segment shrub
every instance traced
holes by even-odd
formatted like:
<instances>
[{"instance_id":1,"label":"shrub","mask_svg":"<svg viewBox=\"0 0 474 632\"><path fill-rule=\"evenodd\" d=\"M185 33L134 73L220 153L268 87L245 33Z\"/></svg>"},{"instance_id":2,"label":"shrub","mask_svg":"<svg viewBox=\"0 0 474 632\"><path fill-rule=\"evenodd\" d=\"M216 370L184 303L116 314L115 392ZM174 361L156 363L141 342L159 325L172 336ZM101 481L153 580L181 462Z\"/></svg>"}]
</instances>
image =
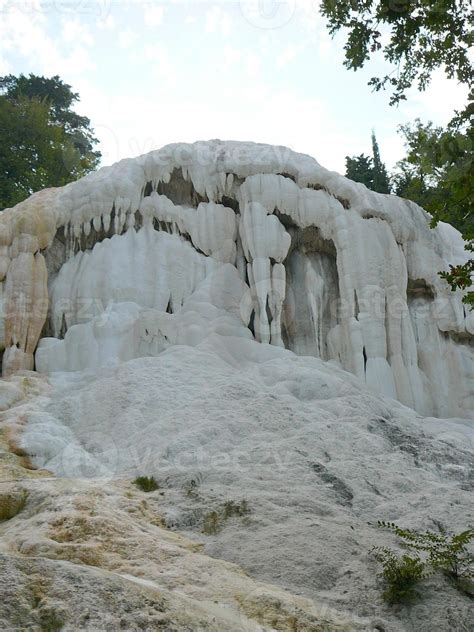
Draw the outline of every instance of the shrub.
<instances>
[{"instance_id":1,"label":"shrub","mask_svg":"<svg viewBox=\"0 0 474 632\"><path fill-rule=\"evenodd\" d=\"M160 488L157 482L154 477L140 476L133 481L136 486L144 492L152 492Z\"/></svg>"},{"instance_id":2,"label":"shrub","mask_svg":"<svg viewBox=\"0 0 474 632\"><path fill-rule=\"evenodd\" d=\"M409 601L416 597L417 593L415 587L420 581L426 577L424 563L418 556L412 557L408 555L397 556L393 551L386 547L373 547L375 559L382 565L382 570L380 574L388 585L382 595L385 601L391 604Z\"/></svg>"},{"instance_id":3,"label":"shrub","mask_svg":"<svg viewBox=\"0 0 474 632\"><path fill-rule=\"evenodd\" d=\"M244 499L239 504L231 500L225 502L223 506L223 510L224 518L227 519L234 516L242 517L250 513L250 509L248 503L248 501Z\"/></svg>"},{"instance_id":4,"label":"shrub","mask_svg":"<svg viewBox=\"0 0 474 632\"><path fill-rule=\"evenodd\" d=\"M221 530L222 526L222 519L216 510L208 513L204 516L204 520L202 530L202 532L208 535L212 535L217 533Z\"/></svg>"},{"instance_id":5,"label":"shrub","mask_svg":"<svg viewBox=\"0 0 474 632\"><path fill-rule=\"evenodd\" d=\"M218 510L211 511L204 516L202 531L204 533L210 535L218 533L223 527L225 522L230 518L235 516L243 518L252 512L247 501L243 500L239 502L235 502L231 500L222 504Z\"/></svg>"},{"instance_id":6,"label":"shrub","mask_svg":"<svg viewBox=\"0 0 474 632\"><path fill-rule=\"evenodd\" d=\"M429 531L419 533L413 529L403 529L393 523L378 521L378 526L392 531L401 539L403 544L409 549L426 553L428 562L433 568L441 571L446 575L455 580L468 580L474 578L474 556L469 547L470 543L474 538L474 529L470 528L458 534L436 533Z\"/></svg>"}]
</instances>

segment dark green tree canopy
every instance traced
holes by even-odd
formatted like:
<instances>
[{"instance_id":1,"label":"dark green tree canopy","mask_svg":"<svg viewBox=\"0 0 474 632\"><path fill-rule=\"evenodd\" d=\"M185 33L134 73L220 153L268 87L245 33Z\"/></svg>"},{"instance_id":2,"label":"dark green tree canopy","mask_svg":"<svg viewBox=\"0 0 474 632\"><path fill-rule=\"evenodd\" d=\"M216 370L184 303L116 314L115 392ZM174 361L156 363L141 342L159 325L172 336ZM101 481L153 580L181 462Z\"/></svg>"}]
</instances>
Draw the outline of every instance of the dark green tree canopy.
<instances>
[{"instance_id":1,"label":"dark green tree canopy","mask_svg":"<svg viewBox=\"0 0 474 632\"><path fill-rule=\"evenodd\" d=\"M371 140L372 138L373 164L373 190L380 193L390 193L390 181L387 170L384 163L381 160L378 144L374 132L372 132Z\"/></svg>"},{"instance_id":2,"label":"dark green tree canopy","mask_svg":"<svg viewBox=\"0 0 474 632\"><path fill-rule=\"evenodd\" d=\"M388 87L392 90L391 104L406 98L405 91L414 84L423 91L429 83L434 69L443 68L447 76L470 86L474 80L473 59L469 52L474 42L474 8L471 0L322 0L321 13L327 18L330 33L334 34L341 29L347 29L348 33L345 49L345 64L347 68L356 70L362 67L374 53L381 52L385 60L393 66L393 71L382 77L373 77L369 83L377 90Z\"/></svg>"},{"instance_id":3,"label":"dark green tree canopy","mask_svg":"<svg viewBox=\"0 0 474 632\"><path fill-rule=\"evenodd\" d=\"M94 136L88 118L77 114L72 108L79 98L58 76L47 78L33 75L17 77L11 75L0 78L0 209L14 205L35 191L52 186L61 186L82 176L97 167L101 154L93 148L98 142Z\"/></svg>"},{"instance_id":4,"label":"dark green tree canopy","mask_svg":"<svg viewBox=\"0 0 474 632\"><path fill-rule=\"evenodd\" d=\"M433 213L433 225L441 219L458 226L467 242L466 249L474 252L472 211L473 195L473 162L474 68L472 49L474 42L474 3L470 0L322 0L321 13L327 20L330 33L334 34L343 28L348 34L345 49L345 66L354 70L361 69L373 55L379 53L394 67L391 73L381 77L373 77L369 83L376 90L388 88L392 90L390 105L406 99L406 91L413 85L423 91L430 82L433 71L439 68L444 70L448 78L453 78L471 89L466 108L455 116L446 130L417 122L414 128L401 128L407 139L408 156L399 165L399 172L394 179L396 192L416 201ZM474 261L471 257L464 265L449 266L451 270L440 272L453 289L471 287L474 270ZM470 291L463 299L474 307L474 292Z\"/></svg>"},{"instance_id":5,"label":"dark green tree canopy","mask_svg":"<svg viewBox=\"0 0 474 632\"><path fill-rule=\"evenodd\" d=\"M390 193L390 179L386 168L380 157L380 153L377 141L374 133L372 133L372 158L363 154L351 157L346 156L346 176L354 181L363 183L371 190L381 193Z\"/></svg>"},{"instance_id":6,"label":"dark green tree canopy","mask_svg":"<svg viewBox=\"0 0 474 632\"><path fill-rule=\"evenodd\" d=\"M398 172L394 177L395 191L398 195L411 199L421 205L436 218L447 221L457 228L468 239L474 239L474 170L472 158L472 149L474 141L474 123L464 128L451 126L446 129L435 126L430 122L424 125L418 118L413 125L404 125L399 128L405 142L407 156L397 164Z\"/></svg>"},{"instance_id":7,"label":"dark green tree canopy","mask_svg":"<svg viewBox=\"0 0 474 632\"><path fill-rule=\"evenodd\" d=\"M346 156L345 160L346 162L346 171L345 175L353 181L362 183L370 189L373 189L373 165L372 158L363 154L351 157Z\"/></svg>"},{"instance_id":8,"label":"dark green tree canopy","mask_svg":"<svg viewBox=\"0 0 474 632\"><path fill-rule=\"evenodd\" d=\"M400 130L405 139L408 156L398 163L398 173L394 175L395 192L418 203L433 215L433 226L440 220L446 221L456 227L467 241L466 250L474 252L474 165L473 158L474 136L474 119L467 120L463 114L455 120L445 129L435 126L430 122L424 125L417 119L413 125L401 126ZM474 261L471 257L465 265L451 265L449 271L442 271L441 276L447 280L453 290L458 288L465 289L471 287L471 279L474 272ZM465 302L474 306L474 292L470 291L465 296Z\"/></svg>"}]
</instances>

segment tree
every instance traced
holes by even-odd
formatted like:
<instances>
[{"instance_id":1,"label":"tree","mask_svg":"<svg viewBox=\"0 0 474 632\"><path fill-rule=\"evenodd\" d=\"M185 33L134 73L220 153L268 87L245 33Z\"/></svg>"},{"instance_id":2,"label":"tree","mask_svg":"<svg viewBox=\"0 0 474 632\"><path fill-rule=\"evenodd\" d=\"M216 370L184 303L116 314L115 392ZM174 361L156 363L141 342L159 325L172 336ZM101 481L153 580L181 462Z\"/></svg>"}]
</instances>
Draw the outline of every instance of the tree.
<instances>
[{"instance_id":1,"label":"tree","mask_svg":"<svg viewBox=\"0 0 474 632\"><path fill-rule=\"evenodd\" d=\"M50 79L33 75L17 77L10 75L0 78L0 209L14 205L35 191L52 186L61 186L82 176L97 167L101 154L93 149L98 141L94 138L89 119L79 115L71 108L80 97L56 76Z\"/></svg>"},{"instance_id":2,"label":"tree","mask_svg":"<svg viewBox=\"0 0 474 632\"><path fill-rule=\"evenodd\" d=\"M346 156L346 176L354 181L363 183L371 190L381 193L390 193L390 180L385 166L381 160L377 141L374 132L372 132L372 158L363 154L351 157Z\"/></svg>"},{"instance_id":3,"label":"tree","mask_svg":"<svg viewBox=\"0 0 474 632\"><path fill-rule=\"evenodd\" d=\"M473 59L469 53L474 41L473 29L474 11L471 0L322 0L321 12L327 19L330 33L334 34L342 28L349 30L345 48L345 64L347 68L355 70L362 68L374 53L381 52L385 60L395 67L384 77L372 77L369 83L376 91L388 87L393 89L390 104L406 99L406 92L414 83L420 91L426 88L435 69L443 67L447 76L467 85L473 84L474 76Z\"/></svg>"},{"instance_id":4,"label":"tree","mask_svg":"<svg viewBox=\"0 0 474 632\"><path fill-rule=\"evenodd\" d=\"M373 165L372 158L363 154L351 157L346 156L346 177L350 178L351 180L365 184L369 189L373 189Z\"/></svg>"},{"instance_id":5,"label":"tree","mask_svg":"<svg viewBox=\"0 0 474 632\"><path fill-rule=\"evenodd\" d=\"M362 68L372 55L379 53L394 67L391 72L381 77L372 77L369 83L376 90L388 88L392 90L390 105L406 99L406 92L413 84L423 91L428 85L434 70L442 68L447 76L471 87L474 80L474 59L470 53L474 40L474 9L471 0L322 0L321 11L328 21L329 30L333 35L341 29L347 29L348 35L345 47L345 66L354 70ZM463 235L467 241L466 250L473 252L472 227L472 117L474 113L474 92L471 91L468 104L462 113L457 113L446 130L431 130L421 138L416 150L401 166L395 188L426 204L433 214L433 226L440 220L461 223ZM439 273L448 281L453 290L460 288L465 289L471 286L474 260L470 258L465 265L450 266L450 270ZM463 301L474 306L474 292L468 292ZM419 168L417 172L412 169L416 163ZM432 165L426 169L431 159Z\"/></svg>"},{"instance_id":6,"label":"tree","mask_svg":"<svg viewBox=\"0 0 474 632\"><path fill-rule=\"evenodd\" d=\"M386 194L390 193L390 180L385 166L381 159L377 141L374 132L372 132L371 140L372 138L373 162L373 190L377 192Z\"/></svg>"},{"instance_id":7,"label":"tree","mask_svg":"<svg viewBox=\"0 0 474 632\"><path fill-rule=\"evenodd\" d=\"M472 122L468 128L454 128L450 126L446 129L434 126L432 122L424 124L418 118L413 125L404 125L399 128L404 140L408 155L396 165L400 172L394 176L396 194L411 199L422 206L438 219L444 219L453 225L468 239L474 239L474 171L472 157L472 148L474 141L474 127Z\"/></svg>"},{"instance_id":8,"label":"tree","mask_svg":"<svg viewBox=\"0 0 474 632\"><path fill-rule=\"evenodd\" d=\"M394 176L396 194L411 199L421 205L432 214L434 227L440 219L450 223L460 231L467 242L466 249L471 252L474 250L474 164L472 158L472 151L474 144L474 122L472 117L467 121L464 113L452 120L446 129L434 126L431 122L423 125L418 119L414 125L401 126L400 130L405 139L408 155L398 163L399 173ZM470 259L463 265L450 265L450 269L441 273L453 290L470 288L474 265L474 259ZM464 298L465 303L474 305L474 291L469 291Z\"/></svg>"}]
</instances>

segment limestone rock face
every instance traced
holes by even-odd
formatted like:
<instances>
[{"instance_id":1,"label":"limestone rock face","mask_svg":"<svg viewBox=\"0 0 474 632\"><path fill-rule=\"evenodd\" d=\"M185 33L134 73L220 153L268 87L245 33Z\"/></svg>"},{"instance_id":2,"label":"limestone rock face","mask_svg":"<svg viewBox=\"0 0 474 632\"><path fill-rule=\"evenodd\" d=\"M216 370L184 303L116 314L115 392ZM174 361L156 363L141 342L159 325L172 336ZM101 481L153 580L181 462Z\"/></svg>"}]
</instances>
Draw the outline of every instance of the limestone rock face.
<instances>
[{"instance_id":1,"label":"limestone rock face","mask_svg":"<svg viewBox=\"0 0 474 632\"><path fill-rule=\"evenodd\" d=\"M438 271L465 258L461 236L446 224L431 231L427 214L416 205L392 196L380 195L325 169L312 159L281 147L213 141L191 145L172 145L133 160L126 160L60 189L43 191L0 215L1 323L4 379L0 380L0 557L0 629L290 631L466 632L472 628L472 601L438 573L423 581L420 600L412 607L389 608L380 597L384 587L370 549L375 545L397 548L396 537L377 528L378 519L421 530L460 532L473 523L472 482L474 451L472 317L438 275ZM159 489L146 494L133 485L134 477L154 475Z\"/></svg>"},{"instance_id":2,"label":"limestone rock face","mask_svg":"<svg viewBox=\"0 0 474 632\"><path fill-rule=\"evenodd\" d=\"M437 272L465 258L462 239L455 229L445 224L430 231L428 214L415 204L390 195L381 195L321 167L314 159L283 148L249 143L213 141L173 145L108 167L60 189L43 191L0 215L0 271L3 307L3 375L35 366L40 372L79 370L158 353L171 344L196 344L216 329L321 358L354 373L374 391L396 399L424 414L439 416L470 416L474 407L473 366L473 315L463 309L461 292L453 294ZM206 298L196 308L195 296L205 285Z\"/></svg>"}]
</instances>

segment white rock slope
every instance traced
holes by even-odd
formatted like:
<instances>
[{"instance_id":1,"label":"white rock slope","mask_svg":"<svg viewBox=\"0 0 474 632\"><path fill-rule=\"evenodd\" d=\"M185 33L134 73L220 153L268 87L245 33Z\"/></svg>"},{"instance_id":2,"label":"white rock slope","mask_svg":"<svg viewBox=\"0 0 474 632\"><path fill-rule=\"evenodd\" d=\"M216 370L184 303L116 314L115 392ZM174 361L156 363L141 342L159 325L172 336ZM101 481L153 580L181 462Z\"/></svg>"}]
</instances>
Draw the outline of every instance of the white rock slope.
<instances>
[{"instance_id":1,"label":"white rock slope","mask_svg":"<svg viewBox=\"0 0 474 632\"><path fill-rule=\"evenodd\" d=\"M375 543L397 547L396 540L376 527L378 518L421 529L460 531L473 523L474 383L472 316L436 273L465 256L461 236L446 224L430 231L428 216L420 207L392 196L378 195L319 166L314 160L280 147L213 141L191 145L173 145L133 160L126 160L60 189L44 191L0 215L0 266L3 307L3 378L0 389L0 585L7 598L0 603L0 626L4 629L119 629L300 631L367 630L383 632L472 632L472 601L439 575L424 581L421 599L412 607L389 608L381 599L382 587L370 549ZM145 497L130 483L136 475L155 475L161 488ZM4 444L41 472L20 468Z\"/></svg>"}]
</instances>

